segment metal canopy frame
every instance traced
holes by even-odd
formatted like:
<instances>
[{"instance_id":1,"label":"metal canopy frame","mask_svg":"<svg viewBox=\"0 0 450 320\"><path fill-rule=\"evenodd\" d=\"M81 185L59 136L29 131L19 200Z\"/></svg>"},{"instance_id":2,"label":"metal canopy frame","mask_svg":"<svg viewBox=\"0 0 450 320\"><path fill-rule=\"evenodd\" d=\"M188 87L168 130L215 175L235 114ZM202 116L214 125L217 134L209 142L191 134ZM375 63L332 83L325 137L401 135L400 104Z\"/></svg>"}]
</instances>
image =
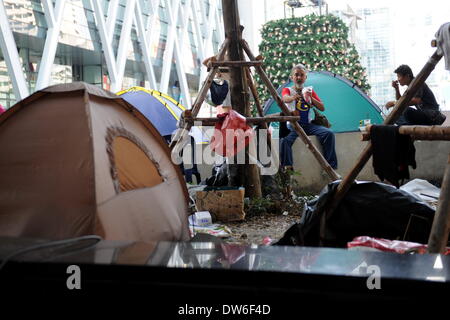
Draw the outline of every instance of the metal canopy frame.
<instances>
[{"instance_id":1,"label":"metal canopy frame","mask_svg":"<svg viewBox=\"0 0 450 320\"><path fill-rule=\"evenodd\" d=\"M213 53L213 29L217 30L217 39L220 44L224 39L220 0L210 0L208 14L206 12L204 0L149 0L149 12L147 21L143 13L140 1L136 0L126 1L122 27L116 56L112 44L120 0L109 0L108 10L103 10L102 0L90 0L90 4L93 11L111 84L111 91L116 92L122 89L122 85L130 42L131 32L134 24L136 29L145 67L145 74L151 88L166 93L169 87L170 75L174 67L177 73L184 104L187 108L191 108L191 98L186 75L186 70L183 64L183 48L188 28L190 23L194 34L194 40L197 47L197 56L200 61ZM66 0L43 0L42 3L48 28L41 62L39 64L35 91L47 87L51 82L51 72L54 61L59 39L61 23L64 12ZM0 5L0 45L5 59L17 101L25 98L30 94L6 11L3 2ZM154 42L157 35L154 31L161 14L165 14L168 21L168 33L160 80L156 78L154 67L152 63L150 46ZM164 7L165 13L160 10L160 4ZM200 80L204 73L201 69Z\"/></svg>"}]
</instances>

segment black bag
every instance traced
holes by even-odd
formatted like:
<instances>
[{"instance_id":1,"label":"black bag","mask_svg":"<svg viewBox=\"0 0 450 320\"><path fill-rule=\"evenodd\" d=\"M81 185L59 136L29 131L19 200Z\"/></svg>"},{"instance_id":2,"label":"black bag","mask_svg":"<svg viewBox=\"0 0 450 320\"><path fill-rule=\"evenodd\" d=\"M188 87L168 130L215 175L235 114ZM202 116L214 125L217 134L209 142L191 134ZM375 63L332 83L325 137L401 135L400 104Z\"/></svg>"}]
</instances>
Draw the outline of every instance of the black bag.
<instances>
[{"instance_id":1,"label":"black bag","mask_svg":"<svg viewBox=\"0 0 450 320\"><path fill-rule=\"evenodd\" d=\"M283 138L287 136L288 136L291 131L287 126L287 123L285 122L279 122L279 139Z\"/></svg>"},{"instance_id":2,"label":"black bag","mask_svg":"<svg viewBox=\"0 0 450 320\"><path fill-rule=\"evenodd\" d=\"M223 103L227 95L229 90L229 86L227 81L225 79L222 84L222 85L218 84L214 81L212 81L210 88L211 99L215 106L220 105Z\"/></svg>"},{"instance_id":3,"label":"black bag","mask_svg":"<svg viewBox=\"0 0 450 320\"><path fill-rule=\"evenodd\" d=\"M446 117L442 112L438 111L435 115L432 120L434 125L442 125L446 119Z\"/></svg>"},{"instance_id":4,"label":"black bag","mask_svg":"<svg viewBox=\"0 0 450 320\"><path fill-rule=\"evenodd\" d=\"M315 114L315 118L311 121L311 123L329 128L331 127L331 125L329 121L326 117L326 116L321 113L315 108L313 108Z\"/></svg>"},{"instance_id":5,"label":"black bag","mask_svg":"<svg viewBox=\"0 0 450 320\"><path fill-rule=\"evenodd\" d=\"M412 242L427 243L434 217L435 210L427 204L404 190L397 189L393 186L377 182L358 182L353 184L336 209L323 220L322 216L325 208L334 196L340 181L338 180L324 187L320 194L318 199L308 202L306 208L299 222L291 226L284 235L275 245L319 246L332 247L346 247L348 242L361 235L389 239L399 239ZM321 227L323 231L324 238L321 239Z\"/></svg>"},{"instance_id":6,"label":"black bag","mask_svg":"<svg viewBox=\"0 0 450 320\"><path fill-rule=\"evenodd\" d=\"M228 172L229 170L228 165L225 161L221 164L216 164L212 169L212 175L205 180L205 184L208 186L212 186L216 187L227 186L228 184Z\"/></svg>"}]
</instances>

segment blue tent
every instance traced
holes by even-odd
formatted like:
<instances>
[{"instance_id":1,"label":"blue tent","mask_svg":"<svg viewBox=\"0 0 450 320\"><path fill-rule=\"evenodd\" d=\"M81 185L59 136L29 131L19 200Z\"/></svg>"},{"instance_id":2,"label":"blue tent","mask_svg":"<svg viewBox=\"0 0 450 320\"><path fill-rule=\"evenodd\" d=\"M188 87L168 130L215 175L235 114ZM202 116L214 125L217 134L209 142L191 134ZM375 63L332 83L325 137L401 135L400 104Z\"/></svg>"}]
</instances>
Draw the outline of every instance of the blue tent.
<instances>
[{"instance_id":1,"label":"blue tent","mask_svg":"<svg viewBox=\"0 0 450 320\"><path fill-rule=\"evenodd\" d=\"M185 108L175 100L169 96L155 90L149 90L136 86L129 89L118 92L117 94L140 111L156 128L162 136L169 137L177 128L177 122ZM196 143L207 143L206 137L198 126L191 129L190 135L194 137Z\"/></svg>"},{"instance_id":2,"label":"blue tent","mask_svg":"<svg viewBox=\"0 0 450 320\"><path fill-rule=\"evenodd\" d=\"M362 91L353 83L347 79L336 74L324 71L310 71L304 86L312 86L323 102L325 106L325 114L332 125L330 129L336 132L344 132L359 131L360 121L364 119L370 119L372 124L379 124L383 122L380 108ZM278 105L272 98L265 103L264 112L266 115L281 112ZM280 95L283 88L293 86L293 82L289 81L277 90ZM274 127L278 125L278 123L274 123Z\"/></svg>"}]
</instances>

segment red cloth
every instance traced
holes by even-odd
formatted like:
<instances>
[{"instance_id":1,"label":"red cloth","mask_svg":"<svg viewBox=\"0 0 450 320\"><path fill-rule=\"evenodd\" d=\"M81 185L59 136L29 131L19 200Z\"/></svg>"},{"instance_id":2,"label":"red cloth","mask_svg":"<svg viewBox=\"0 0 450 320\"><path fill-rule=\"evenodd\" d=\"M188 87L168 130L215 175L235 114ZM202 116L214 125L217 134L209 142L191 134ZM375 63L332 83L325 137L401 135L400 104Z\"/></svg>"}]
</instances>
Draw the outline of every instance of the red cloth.
<instances>
[{"instance_id":1,"label":"red cloth","mask_svg":"<svg viewBox=\"0 0 450 320\"><path fill-rule=\"evenodd\" d=\"M426 253L427 245L412 242L395 240L390 240L379 238L374 238L366 236L355 237L351 242L346 243L348 248L359 247L368 247L377 249L383 251L389 252L404 253L411 250L417 252L421 254ZM450 255L450 248L446 248L444 254L445 255Z\"/></svg>"},{"instance_id":2,"label":"red cloth","mask_svg":"<svg viewBox=\"0 0 450 320\"><path fill-rule=\"evenodd\" d=\"M216 123L213 137L212 138L210 144L213 151L223 156L232 157L238 153L248 145L253 137L253 131L251 127L247 125L245 117L233 110L230 110L230 112L217 115L222 121Z\"/></svg>"}]
</instances>

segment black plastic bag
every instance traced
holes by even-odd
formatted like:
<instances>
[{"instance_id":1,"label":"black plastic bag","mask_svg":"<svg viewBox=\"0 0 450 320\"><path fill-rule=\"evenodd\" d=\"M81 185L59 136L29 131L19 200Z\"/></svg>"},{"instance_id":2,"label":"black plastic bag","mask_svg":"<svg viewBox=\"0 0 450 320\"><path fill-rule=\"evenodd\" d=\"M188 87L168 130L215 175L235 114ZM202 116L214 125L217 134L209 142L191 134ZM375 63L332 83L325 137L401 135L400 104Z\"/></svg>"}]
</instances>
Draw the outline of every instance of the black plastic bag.
<instances>
[{"instance_id":1,"label":"black plastic bag","mask_svg":"<svg viewBox=\"0 0 450 320\"><path fill-rule=\"evenodd\" d=\"M347 243L357 236L367 236L397 240L402 240L423 243L427 243L435 211L429 205L407 192L386 184L375 182L361 182L353 184L335 211L330 214L324 223L324 239L320 238L320 225L324 207L335 191L340 181L335 181L324 188L316 201L308 203L306 211L299 222L290 227L276 245L320 246L331 247L346 247Z\"/></svg>"},{"instance_id":2,"label":"black plastic bag","mask_svg":"<svg viewBox=\"0 0 450 320\"><path fill-rule=\"evenodd\" d=\"M227 186L228 184L228 165L226 162L222 162L224 163L217 165L216 163L212 169L212 175L205 180L205 184L208 186L216 186L214 187Z\"/></svg>"}]
</instances>

